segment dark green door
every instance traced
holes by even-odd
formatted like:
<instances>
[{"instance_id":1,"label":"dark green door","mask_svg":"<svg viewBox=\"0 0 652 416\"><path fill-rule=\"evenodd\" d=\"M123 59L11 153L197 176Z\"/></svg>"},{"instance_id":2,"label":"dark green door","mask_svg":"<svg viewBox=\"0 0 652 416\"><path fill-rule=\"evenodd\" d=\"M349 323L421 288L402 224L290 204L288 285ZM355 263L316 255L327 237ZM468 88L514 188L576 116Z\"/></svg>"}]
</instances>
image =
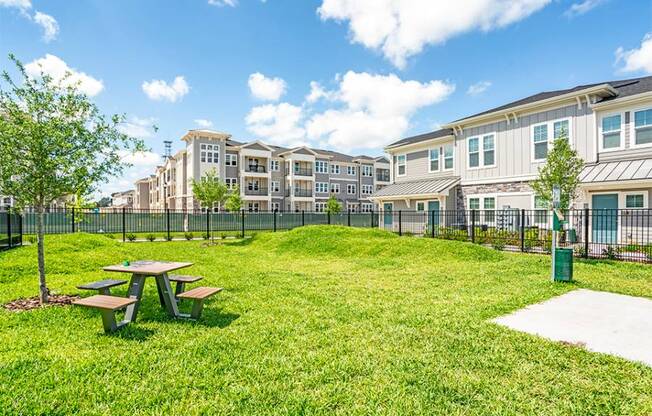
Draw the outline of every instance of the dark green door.
<instances>
[{"instance_id":1,"label":"dark green door","mask_svg":"<svg viewBox=\"0 0 652 416\"><path fill-rule=\"evenodd\" d=\"M384 203L383 206L383 212L384 210L383 218L383 222L385 227L391 227L393 223L393 204L391 203Z\"/></svg>"},{"instance_id":2,"label":"dark green door","mask_svg":"<svg viewBox=\"0 0 652 416\"><path fill-rule=\"evenodd\" d=\"M617 243L618 219L618 194L602 194L592 196L592 242L599 243L610 244Z\"/></svg>"},{"instance_id":3,"label":"dark green door","mask_svg":"<svg viewBox=\"0 0 652 416\"><path fill-rule=\"evenodd\" d=\"M433 222L432 221L434 217L434 221L433 225L438 226L440 221L440 212L439 214L440 206L440 202L438 201L429 201L428 204L429 222ZM436 211L434 215L433 216L432 211Z\"/></svg>"}]
</instances>

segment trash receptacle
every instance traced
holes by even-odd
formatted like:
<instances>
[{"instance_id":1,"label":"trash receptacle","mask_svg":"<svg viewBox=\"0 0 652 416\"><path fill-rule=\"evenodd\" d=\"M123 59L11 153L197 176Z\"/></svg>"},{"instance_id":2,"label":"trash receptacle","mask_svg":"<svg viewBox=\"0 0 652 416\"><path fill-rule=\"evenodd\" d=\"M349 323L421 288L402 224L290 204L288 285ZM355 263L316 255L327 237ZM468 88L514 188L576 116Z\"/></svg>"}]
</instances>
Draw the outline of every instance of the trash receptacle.
<instances>
[{"instance_id":1,"label":"trash receptacle","mask_svg":"<svg viewBox=\"0 0 652 416\"><path fill-rule=\"evenodd\" d=\"M573 250L566 248L556 248L555 253L554 275L555 281L572 281L573 275Z\"/></svg>"}]
</instances>

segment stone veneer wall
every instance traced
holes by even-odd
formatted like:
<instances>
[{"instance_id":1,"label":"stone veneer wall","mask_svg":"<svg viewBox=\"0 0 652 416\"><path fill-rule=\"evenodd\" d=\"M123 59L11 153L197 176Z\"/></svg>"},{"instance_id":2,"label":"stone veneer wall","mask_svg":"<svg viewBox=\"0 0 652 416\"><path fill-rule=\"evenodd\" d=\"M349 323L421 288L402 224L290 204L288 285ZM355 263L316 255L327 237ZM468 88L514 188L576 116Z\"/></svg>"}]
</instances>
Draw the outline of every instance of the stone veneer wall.
<instances>
[{"instance_id":1,"label":"stone veneer wall","mask_svg":"<svg viewBox=\"0 0 652 416\"><path fill-rule=\"evenodd\" d=\"M461 210L467 209L466 205L468 196L478 194L488 194L497 193L495 194L518 192L529 193L533 192L528 182L510 182L504 183L456 186L455 190L456 196L456 209Z\"/></svg>"}]
</instances>

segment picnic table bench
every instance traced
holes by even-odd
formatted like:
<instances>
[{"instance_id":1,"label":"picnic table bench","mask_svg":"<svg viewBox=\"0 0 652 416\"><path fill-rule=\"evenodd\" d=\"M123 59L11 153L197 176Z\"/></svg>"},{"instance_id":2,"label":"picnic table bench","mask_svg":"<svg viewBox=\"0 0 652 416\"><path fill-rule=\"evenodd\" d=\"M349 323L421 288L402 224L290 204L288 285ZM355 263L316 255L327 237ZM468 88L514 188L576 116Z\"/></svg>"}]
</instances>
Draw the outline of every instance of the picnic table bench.
<instances>
[{"instance_id":1,"label":"picnic table bench","mask_svg":"<svg viewBox=\"0 0 652 416\"><path fill-rule=\"evenodd\" d=\"M139 300L115 296L103 295L94 295L89 297L80 299L73 301L73 304L89 308L99 309L102 313L103 324L105 332L113 332L129 323L129 321L124 320L119 323L116 323L115 316L115 312L128 306L135 304Z\"/></svg>"},{"instance_id":2,"label":"picnic table bench","mask_svg":"<svg viewBox=\"0 0 652 416\"><path fill-rule=\"evenodd\" d=\"M127 280L106 279L104 280L98 281L85 284L77 286L78 289L87 290L97 290L99 294L106 295L110 295L110 288L121 285L127 283Z\"/></svg>"}]
</instances>

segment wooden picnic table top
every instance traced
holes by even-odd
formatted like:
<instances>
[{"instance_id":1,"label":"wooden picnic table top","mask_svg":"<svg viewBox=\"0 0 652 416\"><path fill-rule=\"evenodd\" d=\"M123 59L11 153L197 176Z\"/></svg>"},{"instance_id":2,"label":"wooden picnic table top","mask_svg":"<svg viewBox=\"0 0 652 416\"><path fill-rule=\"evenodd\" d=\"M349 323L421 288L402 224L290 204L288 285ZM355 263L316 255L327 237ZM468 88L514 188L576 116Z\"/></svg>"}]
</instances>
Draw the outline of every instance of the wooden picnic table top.
<instances>
[{"instance_id":1,"label":"wooden picnic table top","mask_svg":"<svg viewBox=\"0 0 652 416\"><path fill-rule=\"evenodd\" d=\"M104 267L103 270L110 272L116 272L137 274L151 276L157 276L176 270L192 266L194 263L184 262L168 262L158 261L143 260L131 262L128 267L120 264Z\"/></svg>"}]
</instances>

